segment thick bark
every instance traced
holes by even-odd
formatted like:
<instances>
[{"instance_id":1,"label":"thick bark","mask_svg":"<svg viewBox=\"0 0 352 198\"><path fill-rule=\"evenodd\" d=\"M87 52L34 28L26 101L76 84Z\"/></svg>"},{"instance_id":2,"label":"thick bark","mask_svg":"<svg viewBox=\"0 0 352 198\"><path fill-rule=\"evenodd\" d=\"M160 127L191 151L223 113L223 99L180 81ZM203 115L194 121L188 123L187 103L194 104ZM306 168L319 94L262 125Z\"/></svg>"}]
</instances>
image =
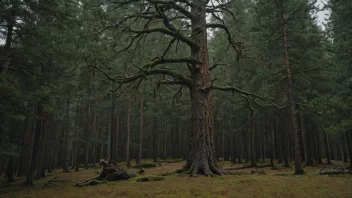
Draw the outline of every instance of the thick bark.
<instances>
[{"instance_id":1,"label":"thick bark","mask_svg":"<svg viewBox=\"0 0 352 198\"><path fill-rule=\"evenodd\" d=\"M295 104L293 94L293 87L291 69L289 62L288 45L287 29L286 24L287 26L286 20L284 14L284 9L281 4L281 13L282 31L284 39L284 53L285 63L287 74L288 85L287 92L287 96L289 105L290 117L292 134L294 145L295 157L294 155L295 161L295 169L294 174L302 174L303 170L301 164L301 157L299 139L297 126L296 113Z\"/></svg>"},{"instance_id":2,"label":"thick bark","mask_svg":"<svg viewBox=\"0 0 352 198\"><path fill-rule=\"evenodd\" d=\"M141 96L140 113L140 128L138 149L138 154L136 160L136 164L140 164L142 159L142 146L143 130L143 107L144 109L143 102L143 95Z\"/></svg>"},{"instance_id":3,"label":"thick bark","mask_svg":"<svg viewBox=\"0 0 352 198\"><path fill-rule=\"evenodd\" d=\"M192 136L190 145L190 149L184 171L189 172L191 175L198 174L209 176L213 174L223 175L225 172L218 167L215 160L213 129L211 94L211 90L204 91L202 88L210 85L209 58L208 53L207 42L206 19L206 0L194 0L191 12L194 16L191 27L191 39L199 46L191 48L191 53L192 57L201 61L201 64L194 64L191 66L192 74L192 82L190 88L191 104Z\"/></svg>"}]
</instances>

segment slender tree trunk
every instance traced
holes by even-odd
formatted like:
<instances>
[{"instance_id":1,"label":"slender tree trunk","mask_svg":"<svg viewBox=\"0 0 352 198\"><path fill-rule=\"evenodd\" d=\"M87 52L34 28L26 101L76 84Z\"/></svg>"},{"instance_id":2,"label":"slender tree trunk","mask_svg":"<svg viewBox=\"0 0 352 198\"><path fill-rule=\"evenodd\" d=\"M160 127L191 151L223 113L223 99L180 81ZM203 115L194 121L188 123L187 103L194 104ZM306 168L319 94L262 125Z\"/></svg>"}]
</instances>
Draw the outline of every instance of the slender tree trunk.
<instances>
[{"instance_id":1,"label":"slender tree trunk","mask_svg":"<svg viewBox=\"0 0 352 198\"><path fill-rule=\"evenodd\" d=\"M306 159L305 152L304 141L303 134L303 130L304 132L302 123L303 121L302 117L301 113L302 114L299 108L299 105L298 107L299 111L298 111L297 115L298 113L298 124L297 124L299 128L298 130L298 134L300 149L300 151L302 162L305 162L305 157Z\"/></svg>"},{"instance_id":2,"label":"slender tree trunk","mask_svg":"<svg viewBox=\"0 0 352 198\"><path fill-rule=\"evenodd\" d=\"M68 154L69 148L69 123L68 125L69 119L69 111L70 101L68 100L66 104L66 114L65 123L63 131L63 139L64 143L63 148L63 172L65 173L69 172L69 164L68 166L69 160L69 152Z\"/></svg>"},{"instance_id":3,"label":"slender tree trunk","mask_svg":"<svg viewBox=\"0 0 352 198\"><path fill-rule=\"evenodd\" d=\"M318 164L322 164L321 151L320 136L318 129L316 128L317 130L315 132L315 136L314 134L315 139L314 139L316 147L316 159Z\"/></svg>"},{"instance_id":4,"label":"slender tree trunk","mask_svg":"<svg viewBox=\"0 0 352 198\"><path fill-rule=\"evenodd\" d=\"M313 147L312 143L313 143L312 139L312 135L314 131L313 127L314 127L312 123L311 122L311 126L310 130L307 130L306 133L306 137L307 153L307 159L306 166L312 166L314 165L313 158Z\"/></svg>"},{"instance_id":5,"label":"slender tree trunk","mask_svg":"<svg viewBox=\"0 0 352 198\"><path fill-rule=\"evenodd\" d=\"M250 148L250 153L249 151L251 158L250 156L251 167L255 167L257 166L256 161L257 161L256 154L256 148L255 143L256 145L255 138L255 134L254 121L253 112L254 114L252 107L250 107L250 124L249 128L250 132L249 142Z\"/></svg>"},{"instance_id":6,"label":"slender tree trunk","mask_svg":"<svg viewBox=\"0 0 352 198\"><path fill-rule=\"evenodd\" d=\"M289 127L283 127L284 134L283 139L284 139L283 142L284 145L283 146L284 150L283 148L283 153L284 167L290 167L289 162L289 148L290 144L288 138L289 135L288 130Z\"/></svg>"},{"instance_id":7,"label":"slender tree trunk","mask_svg":"<svg viewBox=\"0 0 352 198\"><path fill-rule=\"evenodd\" d=\"M350 130L349 130L345 132L347 146L348 146L349 157L350 159L349 158L350 163L350 167L352 170L352 131Z\"/></svg>"},{"instance_id":8,"label":"slender tree trunk","mask_svg":"<svg viewBox=\"0 0 352 198\"><path fill-rule=\"evenodd\" d=\"M303 170L301 164L301 160L300 147L298 133L296 116L296 112L294 99L293 94L293 87L291 69L289 62L288 47L287 29L286 27L287 23L284 14L284 9L282 4L281 7L281 17L282 29L284 40L284 52L285 62L287 74L288 85L287 92L287 96L289 104L290 116L292 135L294 144L295 158L295 169L294 174L303 174Z\"/></svg>"},{"instance_id":9,"label":"slender tree trunk","mask_svg":"<svg viewBox=\"0 0 352 198\"><path fill-rule=\"evenodd\" d=\"M40 144L40 138L42 127L42 119L44 112L44 108L41 106L43 105L38 104L37 107L37 115L35 132L33 145L32 152L32 158L30 162L29 170L25 181L24 184L27 185L33 185L34 175L34 171L36 168L37 163L38 159L38 153L40 152L39 148Z\"/></svg>"},{"instance_id":10,"label":"slender tree trunk","mask_svg":"<svg viewBox=\"0 0 352 198\"><path fill-rule=\"evenodd\" d=\"M331 160L330 151L329 138L327 133L325 131L324 133L324 138L325 148L325 152L327 160L327 164L332 164Z\"/></svg>"},{"instance_id":11,"label":"slender tree trunk","mask_svg":"<svg viewBox=\"0 0 352 198\"><path fill-rule=\"evenodd\" d=\"M4 178L7 178L7 182L12 182L14 181L13 177L14 173L14 164L13 160L14 161L12 156L10 154L6 168L6 177Z\"/></svg>"},{"instance_id":12,"label":"slender tree trunk","mask_svg":"<svg viewBox=\"0 0 352 198\"><path fill-rule=\"evenodd\" d=\"M79 169L79 139L80 117L81 98L79 98L79 103L78 101L79 105L77 107L76 114L77 118L76 119L76 132L75 137L76 135L75 144L75 171L76 173Z\"/></svg>"},{"instance_id":13,"label":"slender tree trunk","mask_svg":"<svg viewBox=\"0 0 352 198\"><path fill-rule=\"evenodd\" d=\"M153 161L156 162L157 162L157 118L155 115L153 118L153 142L152 146L153 144Z\"/></svg>"},{"instance_id":14,"label":"slender tree trunk","mask_svg":"<svg viewBox=\"0 0 352 198\"><path fill-rule=\"evenodd\" d=\"M85 169L88 169L89 160L89 156L90 140L90 119L91 115L90 117L91 106L90 102L88 99L88 103L87 118L87 124L85 132L85 165L84 163Z\"/></svg>"},{"instance_id":15,"label":"slender tree trunk","mask_svg":"<svg viewBox=\"0 0 352 198\"><path fill-rule=\"evenodd\" d=\"M231 152L231 160L232 164L235 164L236 162L236 138L235 134L237 133L235 133L236 127L236 121L234 118L233 123L233 128L232 137Z\"/></svg>"},{"instance_id":16,"label":"slender tree trunk","mask_svg":"<svg viewBox=\"0 0 352 198\"><path fill-rule=\"evenodd\" d=\"M111 93L111 111L110 134L110 146L109 151L110 149L109 158L110 159L115 159L116 157L115 152L114 154L115 148L114 149L115 144L114 143L117 137L115 137L116 125L115 118L115 114L116 102L115 93Z\"/></svg>"},{"instance_id":17,"label":"slender tree trunk","mask_svg":"<svg viewBox=\"0 0 352 198\"><path fill-rule=\"evenodd\" d=\"M120 159L120 151L121 153L120 144L120 138L121 134L120 123L120 117L117 115L115 119L115 124L116 122L115 127L116 125L115 130L116 128L115 134L116 138L115 139L115 148L114 153L115 151L115 156L117 160Z\"/></svg>"},{"instance_id":18,"label":"slender tree trunk","mask_svg":"<svg viewBox=\"0 0 352 198\"><path fill-rule=\"evenodd\" d=\"M143 140L142 142L143 134L143 107L144 109L143 102L143 95L141 96L140 113L140 127L139 140L137 156L136 160L136 164L140 164L142 159L142 146Z\"/></svg>"},{"instance_id":19,"label":"slender tree trunk","mask_svg":"<svg viewBox=\"0 0 352 198\"><path fill-rule=\"evenodd\" d=\"M45 148L46 134L45 136L46 131L44 130L44 126L46 126L46 119L44 119L45 113L44 111L41 118L40 134L39 151L37 154L37 163L36 167L37 167L36 179L38 179L42 177L45 177L45 175L42 176L42 171L44 162L45 152Z\"/></svg>"},{"instance_id":20,"label":"slender tree trunk","mask_svg":"<svg viewBox=\"0 0 352 198\"><path fill-rule=\"evenodd\" d=\"M347 158L347 156L346 143L345 143L347 140L345 133L344 132L341 136L340 141L341 139L341 144L343 155L343 162L346 163L347 161L348 156Z\"/></svg>"},{"instance_id":21,"label":"slender tree trunk","mask_svg":"<svg viewBox=\"0 0 352 198\"><path fill-rule=\"evenodd\" d=\"M131 96L129 92L128 95L128 102L127 119L127 131L126 148L126 165L127 167L131 167L130 156L130 141L131 125L130 127L131 123Z\"/></svg>"},{"instance_id":22,"label":"slender tree trunk","mask_svg":"<svg viewBox=\"0 0 352 198\"><path fill-rule=\"evenodd\" d=\"M20 159L18 172L17 173L17 177L23 176L28 174L29 164L31 158L32 138L32 126L33 120L30 116L26 116L24 132L21 149Z\"/></svg>"}]
</instances>

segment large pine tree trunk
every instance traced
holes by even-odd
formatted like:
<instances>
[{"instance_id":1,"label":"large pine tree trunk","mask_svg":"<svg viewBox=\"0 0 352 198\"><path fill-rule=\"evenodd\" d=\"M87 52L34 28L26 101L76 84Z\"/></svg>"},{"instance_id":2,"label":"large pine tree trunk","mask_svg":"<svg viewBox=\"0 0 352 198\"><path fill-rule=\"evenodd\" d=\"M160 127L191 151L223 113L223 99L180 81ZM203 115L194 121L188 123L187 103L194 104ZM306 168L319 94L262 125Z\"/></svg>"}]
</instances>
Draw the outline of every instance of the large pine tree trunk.
<instances>
[{"instance_id":1,"label":"large pine tree trunk","mask_svg":"<svg viewBox=\"0 0 352 198\"><path fill-rule=\"evenodd\" d=\"M212 108L211 99L211 90L204 91L202 88L210 85L209 58L208 53L207 42L206 19L206 5L207 1L203 0L194 0L191 12L195 15L192 20L191 31L191 39L200 46L191 48L191 56L202 62L201 64L192 64L191 68L193 81L190 87L191 105L192 134L190 142L190 149L184 171L189 172L191 175L198 174L208 175L217 174L221 175L225 173L216 165L215 156L213 130Z\"/></svg>"},{"instance_id":2,"label":"large pine tree trunk","mask_svg":"<svg viewBox=\"0 0 352 198\"><path fill-rule=\"evenodd\" d=\"M287 22L284 15L284 9L281 4L281 13L282 31L284 39L284 53L285 63L287 74L288 85L287 92L287 96L289 105L290 117L292 134L294 145L295 157L294 155L295 163L295 169L294 174L302 174L303 170L301 164L301 157L299 140L297 124L296 113L295 104L293 94L293 87L291 69L289 62L288 48L287 27L286 28Z\"/></svg>"}]
</instances>

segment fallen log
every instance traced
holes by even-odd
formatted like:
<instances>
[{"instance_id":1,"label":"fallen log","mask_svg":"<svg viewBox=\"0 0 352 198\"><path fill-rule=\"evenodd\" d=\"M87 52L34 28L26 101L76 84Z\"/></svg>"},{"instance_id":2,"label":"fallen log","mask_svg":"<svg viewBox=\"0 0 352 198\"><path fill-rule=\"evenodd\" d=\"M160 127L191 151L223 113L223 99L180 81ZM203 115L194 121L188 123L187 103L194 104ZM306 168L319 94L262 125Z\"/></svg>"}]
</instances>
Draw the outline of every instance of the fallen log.
<instances>
[{"instance_id":1,"label":"fallen log","mask_svg":"<svg viewBox=\"0 0 352 198\"><path fill-rule=\"evenodd\" d=\"M339 169L320 169L316 171L316 175L329 175L344 174L352 174L352 171L351 170L338 168Z\"/></svg>"},{"instance_id":2,"label":"fallen log","mask_svg":"<svg viewBox=\"0 0 352 198\"><path fill-rule=\"evenodd\" d=\"M256 174L254 173L263 174L267 174L263 171L265 170L258 170L252 169L250 172L250 174Z\"/></svg>"},{"instance_id":3,"label":"fallen log","mask_svg":"<svg viewBox=\"0 0 352 198\"><path fill-rule=\"evenodd\" d=\"M107 162L106 160L102 159L101 158L100 163L103 167L103 170L98 174L100 175L91 179L80 181L75 184L75 186L80 187L84 186L101 184L106 182L107 181L112 181L125 180L133 177L137 175L135 173L127 172L118 167L114 161L111 161Z\"/></svg>"}]
</instances>

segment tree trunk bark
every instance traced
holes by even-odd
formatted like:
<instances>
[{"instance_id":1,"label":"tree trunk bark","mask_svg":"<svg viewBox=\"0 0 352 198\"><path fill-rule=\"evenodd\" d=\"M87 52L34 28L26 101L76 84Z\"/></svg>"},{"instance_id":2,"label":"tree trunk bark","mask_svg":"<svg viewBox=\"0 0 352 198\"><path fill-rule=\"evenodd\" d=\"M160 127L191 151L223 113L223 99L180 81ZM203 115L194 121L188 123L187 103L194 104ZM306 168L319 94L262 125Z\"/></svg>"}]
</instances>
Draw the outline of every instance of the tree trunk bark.
<instances>
[{"instance_id":1,"label":"tree trunk bark","mask_svg":"<svg viewBox=\"0 0 352 198\"><path fill-rule=\"evenodd\" d=\"M292 134L294 145L295 157L294 155L295 161L295 169L294 174L302 174L304 173L301 165L301 160L300 147L298 133L296 116L296 112L294 99L293 94L293 87L291 69L289 62L288 47L288 41L286 27L287 23L284 14L284 9L282 4L281 6L281 17L282 29L284 40L284 55L287 74L288 86L287 92L287 96L289 104L290 117Z\"/></svg>"},{"instance_id":2,"label":"tree trunk bark","mask_svg":"<svg viewBox=\"0 0 352 198\"><path fill-rule=\"evenodd\" d=\"M116 104L115 94L113 93L111 93L111 111L110 134L110 146L109 151L110 149L109 155L109 159L115 159L116 157L115 152L114 154L115 149L115 145L114 143L116 139L115 134L116 129L115 114L115 108Z\"/></svg>"},{"instance_id":3,"label":"tree trunk bark","mask_svg":"<svg viewBox=\"0 0 352 198\"><path fill-rule=\"evenodd\" d=\"M257 159L256 155L255 134L254 121L253 112L254 114L252 107L250 107L250 124L249 128L250 132L249 142L250 148L250 153L249 151L251 158L250 156L251 167L256 167L257 165L256 163Z\"/></svg>"},{"instance_id":4,"label":"tree trunk bark","mask_svg":"<svg viewBox=\"0 0 352 198\"><path fill-rule=\"evenodd\" d=\"M313 148L312 141L313 143L312 139L313 127L314 127L312 123L311 122L311 126L310 130L307 130L306 133L306 137L307 153L307 159L306 166L313 166L314 162L313 161Z\"/></svg>"},{"instance_id":5,"label":"tree trunk bark","mask_svg":"<svg viewBox=\"0 0 352 198\"><path fill-rule=\"evenodd\" d=\"M14 167L13 158L10 154L6 168L6 172L7 182L12 182L14 181L13 177L14 173Z\"/></svg>"},{"instance_id":6,"label":"tree trunk bark","mask_svg":"<svg viewBox=\"0 0 352 198\"><path fill-rule=\"evenodd\" d=\"M143 107L144 109L143 102L143 95L141 96L140 113L140 129L139 138L138 151L138 155L136 159L136 164L140 164L142 159L142 146L143 140L142 142L143 134Z\"/></svg>"},{"instance_id":7,"label":"tree trunk bark","mask_svg":"<svg viewBox=\"0 0 352 198\"><path fill-rule=\"evenodd\" d=\"M153 145L152 143L153 147L153 162L157 162L157 118L155 115L153 118Z\"/></svg>"},{"instance_id":8,"label":"tree trunk bark","mask_svg":"<svg viewBox=\"0 0 352 198\"><path fill-rule=\"evenodd\" d=\"M88 103L87 118L87 124L85 132L85 165L84 163L85 169L88 169L89 159L89 155L90 139L90 119L91 115L90 117L91 106L90 102L88 99Z\"/></svg>"},{"instance_id":9,"label":"tree trunk bark","mask_svg":"<svg viewBox=\"0 0 352 198\"><path fill-rule=\"evenodd\" d=\"M69 152L68 154L69 148L69 123L68 125L69 119L69 111L70 103L69 98L66 104L66 114L65 123L63 131L63 138L64 142L63 149L63 172L65 173L69 172L69 167L68 162L69 164Z\"/></svg>"},{"instance_id":10,"label":"tree trunk bark","mask_svg":"<svg viewBox=\"0 0 352 198\"><path fill-rule=\"evenodd\" d=\"M25 123L24 133L22 141L21 152L20 157L19 166L17 174L17 178L18 177L29 174L28 173L29 165L28 161L29 162L31 158L32 138L32 126L33 120L30 116L26 116Z\"/></svg>"},{"instance_id":11,"label":"tree trunk bark","mask_svg":"<svg viewBox=\"0 0 352 198\"><path fill-rule=\"evenodd\" d=\"M37 107L37 115L35 132L34 137L33 148L31 149L32 151L32 160L31 158L29 169L24 185L33 185L34 175L34 171L36 168L36 167L38 160L38 153L40 152L39 148L40 144L40 137L42 128L43 120L41 119L43 116L44 112L44 108L42 105L38 104Z\"/></svg>"},{"instance_id":12,"label":"tree trunk bark","mask_svg":"<svg viewBox=\"0 0 352 198\"><path fill-rule=\"evenodd\" d=\"M76 131L75 148L75 153L74 151L75 157L75 172L78 172L79 168L79 133L80 117L80 112L81 102L81 98L79 98L79 103L77 107L76 116L77 116L76 121Z\"/></svg>"},{"instance_id":13,"label":"tree trunk bark","mask_svg":"<svg viewBox=\"0 0 352 198\"><path fill-rule=\"evenodd\" d=\"M327 132L324 132L324 136L325 150L327 160L327 164L332 164L331 159L330 153L330 149L329 140Z\"/></svg>"},{"instance_id":14,"label":"tree trunk bark","mask_svg":"<svg viewBox=\"0 0 352 198\"><path fill-rule=\"evenodd\" d=\"M127 130L126 147L126 165L127 167L131 167L130 156L130 141L131 125L130 127L131 123L131 96L129 92L127 96L128 98L128 102L127 119Z\"/></svg>"},{"instance_id":15,"label":"tree trunk bark","mask_svg":"<svg viewBox=\"0 0 352 198\"><path fill-rule=\"evenodd\" d=\"M349 158L350 163L350 167L352 170L352 131L350 130L349 130L345 132L346 137L346 141L348 148L349 156L350 160Z\"/></svg>"},{"instance_id":16,"label":"tree trunk bark","mask_svg":"<svg viewBox=\"0 0 352 198\"><path fill-rule=\"evenodd\" d=\"M303 123L302 114L302 113L298 105L299 110L298 113L298 124L297 124L299 128L298 130L298 134L300 149L300 151L302 162L305 162L305 157L306 159L305 152L304 142L303 133L303 126L302 121Z\"/></svg>"},{"instance_id":17,"label":"tree trunk bark","mask_svg":"<svg viewBox=\"0 0 352 198\"><path fill-rule=\"evenodd\" d=\"M347 157L348 159L347 154L346 147L346 143L345 143L347 139L345 134L344 132L341 136L340 141L341 139L341 144L343 155L343 161L344 163L347 162Z\"/></svg>"}]
</instances>

